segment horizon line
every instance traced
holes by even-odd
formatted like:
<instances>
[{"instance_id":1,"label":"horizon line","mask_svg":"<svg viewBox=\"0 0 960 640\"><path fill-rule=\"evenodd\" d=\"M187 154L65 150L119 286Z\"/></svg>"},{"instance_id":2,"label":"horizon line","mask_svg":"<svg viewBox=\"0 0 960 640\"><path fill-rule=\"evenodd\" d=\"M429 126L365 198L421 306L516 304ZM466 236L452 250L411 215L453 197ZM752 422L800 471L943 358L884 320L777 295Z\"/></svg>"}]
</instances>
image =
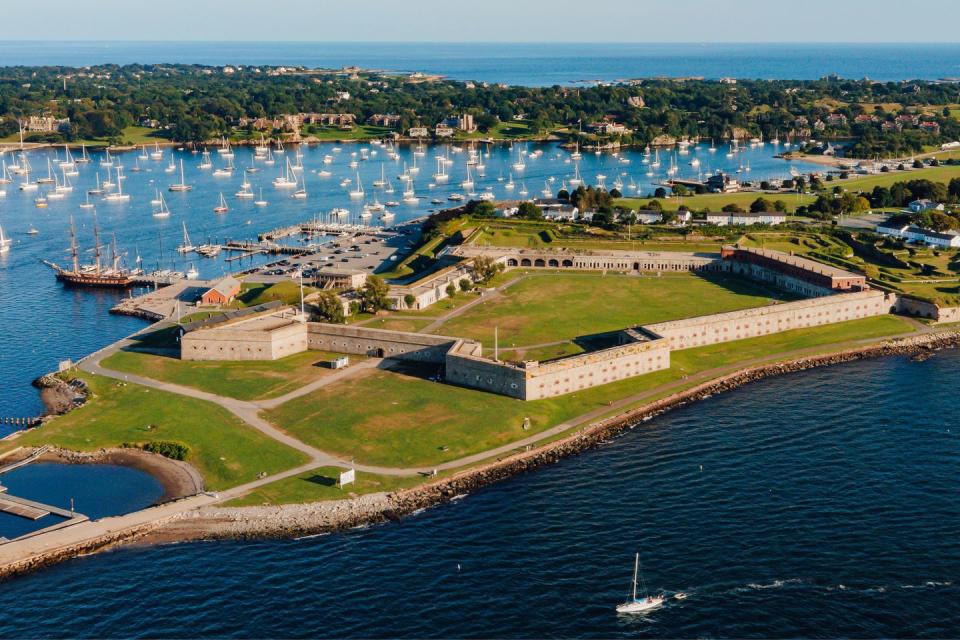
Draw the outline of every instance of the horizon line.
<instances>
[{"instance_id":1,"label":"horizon line","mask_svg":"<svg viewBox=\"0 0 960 640\"><path fill-rule=\"evenodd\" d=\"M893 45L954 46L960 47L960 42L938 41L837 41L833 40L761 41L739 41L731 40L703 41L699 40L651 41L638 42L624 41L516 40L279 40L253 39L99 39L93 38L71 39L31 39L7 38L0 41L0 45L7 43L36 44L59 43L155 44L201 43L222 44L236 43L241 44L418 44L494 44L498 45L511 44L596 45L742 45L788 46L799 45L870 45L889 46Z\"/></svg>"}]
</instances>

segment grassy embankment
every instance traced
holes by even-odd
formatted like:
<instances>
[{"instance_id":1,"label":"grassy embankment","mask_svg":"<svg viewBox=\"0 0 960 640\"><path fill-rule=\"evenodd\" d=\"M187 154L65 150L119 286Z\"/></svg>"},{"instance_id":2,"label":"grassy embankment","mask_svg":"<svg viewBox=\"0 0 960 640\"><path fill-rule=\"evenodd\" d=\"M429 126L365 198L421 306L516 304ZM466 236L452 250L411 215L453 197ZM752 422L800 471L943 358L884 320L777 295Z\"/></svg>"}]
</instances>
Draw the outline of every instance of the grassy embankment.
<instances>
[{"instance_id":1,"label":"grassy embankment","mask_svg":"<svg viewBox=\"0 0 960 640\"><path fill-rule=\"evenodd\" d=\"M783 352L820 347L834 348L851 341L908 333L912 326L894 316L882 316L675 352L670 369L545 400L528 402L430 381L426 376L436 371L412 368L401 371L372 370L344 384L335 384L292 401L266 413L267 418L300 439L319 448L363 463L396 466L428 466L482 452L542 431L586 412L608 406L612 402L654 389L661 384L680 381L684 376L719 367L735 368L737 363L759 358L770 358ZM522 430L524 418L530 418L530 429Z\"/></svg>"},{"instance_id":2,"label":"grassy embankment","mask_svg":"<svg viewBox=\"0 0 960 640\"><path fill-rule=\"evenodd\" d=\"M274 361L240 361L218 362L184 361L177 358L130 351L120 351L102 361L102 365L109 369L138 375L197 389L218 395L244 400L252 400L278 397L297 389L309 383L331 374L335 371L322 365L338 355L319 351L310 351L293 355ZM364 356L351 356L352 361L364 360Z\"/></svg>"},{"instance_id":3,"label":"grassy embankment","mask_svg":"<svg viewBox=\"0 0 960 640\"><path fill-rule=\"evenodd\" d=\"M365 494L381 492L390 492L415 486L425 481L423 476L386 476L361 472L357 472L355 482L342 489L336 485L342 469L334 467L321 467L299 475L277 481L256 489L248 494L225 503L227 507L242 506L254 506L266 504L290 504L343 499Z\"/></svg>"},{"instance_id":4,"label":"grassy embankment","mask_svg":"<svg viewBox=\"0 0 960 640\"><path fill-rule=\"evenodd\" d=\"M220 490L256 479L258 473L275 473L306 462L306 456L263 435L222 408L206 402L94 375L80 373L90 386L91 396L85 405L15 439L0 444L4 451L20 446L36 446L50 444L77 451L93 451L107 447L118 447L125 443L139 443L173 441L186 445L189 449L187 460L203 474L207 489Z\"/></svg>"}]
</instances>

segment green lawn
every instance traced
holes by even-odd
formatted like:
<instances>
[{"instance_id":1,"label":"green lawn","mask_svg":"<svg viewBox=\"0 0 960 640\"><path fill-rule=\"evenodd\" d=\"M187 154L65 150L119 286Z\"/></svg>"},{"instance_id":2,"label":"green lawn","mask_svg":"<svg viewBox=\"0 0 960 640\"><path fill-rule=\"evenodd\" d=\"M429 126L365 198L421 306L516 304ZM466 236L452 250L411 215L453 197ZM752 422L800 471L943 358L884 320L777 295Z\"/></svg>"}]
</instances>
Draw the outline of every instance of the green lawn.
<instances>
[{"instance_id":1,"label":"green lawn","mask_svg":"<svg viewBox=\"0 0 960 640\"><path fill-rule=\"evenodd\" d=\"M308 125L302 129L301 135L307 137L314 137L320 140L334 141L341 140L370 140L383 138L395 132L394 129L369 125L360 125L347 129L342 129L335 127L322 127L314 125Z\"/></svg>"},{"instance_id":2,"label":"green lawn","mask_svg":"<svg viewBox=\"0 0 960 640\"><path fill-rule=\"evenodd\" d=\"M752 282L732 276L713 275L709 278L683 274L672 274L662 277L640 277L617 274L570 273L542 274L531 275L508 288L501 296L480 303L434 330L438 334L472 338L492 347L495 329L499 330L499 342L502 347L530 346L620 329L630 326L765 305L780 294Z\"/></svg>"},{"instance_id":3,"label":"green lawn","mask_svg":"<svg viewBox=\"0 0 960 640\"><path fill-rule=\"evenodd\" d=\"M371 474L357 471L355 482L342 489L337 486L339 475L344 469L333 467L321 467L290 478L282 479L258 488L248 494L225 503L224 506L232 507L306 503L350 498L369 493L390 492L414 486L425 481L424 477L419 475L402 477Z\"/></svg>"},{"instance_id":4,"label":"green lawn","mask_svg":"<svg viewBox=\"0 0 960 640\"><path fill-rule=\"evenodd\" d=\"M170 140L165 136L163 130L154 129L136 126L131 126L124 129L119 137L122 146L161 143L166 143ZM89 147L107 147L110 141L106 138L76 139L69 142L70 147L78 148L82 145ZM24 136L24 142L41 142L44 136L50 134L41 134L37 133ZM19 142L19 134L14 134L5 138L0 138L0 142ZM53 143L61 146L64 142Z\"/></svg>"},{"instance_id":5,"label":"green lawn","mask_svg":"<svg viewBox=\"0 0 960 640\"><path fill-rule=\"evenodd\" d=\"M219 395L245 400L269 398L283 395L317 379L332 374L333 370L319 365L334 358L334 354L317 351L308 351L273 361L184 361L177 358L130 351L119 351L102 362L102 366L114 370L134 374L198 389ZM363 356L351 356L352 361L363 360Z\"/></svg>"},{"instance_id":6,"label":"green lawn","mask_svg":"<svg viewBox=\"0 0 960 640\"><path fill-rule=\"evenodd\" d=\"M261 304L276 301L280 301L285 304L299 306L300 302L300 286L298 282L286 280L274 284L251 282L242 282L241 291L236 300L227 306L234 308L252 307ZM303 286L303 293L304 297L318 290L309 286Z\"/></svg>"},{"instance_id":7,"label":"green lawn","mask_svg":"<svg viewBox=\"0 0 960 640\"><path fill-rule=\"evenodd\" d=\"M370 328L408 332L419 332L429 324L434 321L432 318L416 319L410 319L406 317L401 317L395 318L388 316L364 324L363 326Z\"/></svg>"},{"instance_id":8,"label":"green lawn","mask_svg":"<svg viewBox=\"0 0 960 640\"><path fill-rule=\"evenodd\" d=\"M430 466L504 445L590 411L666 383L679 381L686 375L755 358L770 357L786 351L841 344L852 340L908 333L913 328L903 320L892 316L882 316L677 352L672 355L672 368L545 400L525 402L493 394L430 381L424 376L436 373L434 369L409 368L403 371L371 370L354 379L327 387L285 404L265 414L270 421L316 447L362 463L395 466ZM522 430L523 418L530 418L530 429Z\"/></svg>"},{"instance_id":9,"label":"green lawn","mask_svg":"<svg viewBox=\"0 0 960 640\"><path fill-rule=\"evenodd\" d=\"M260 472L275 473L307 461L303 454L266 437L225 410L213 404L99 376L81 374L92 390L92 398L83 406L13 440L0 444L4 451L19 446L35 446L50 444L73 450L91 451L106 447L117 447L124 443L145 443L153 441L175 441L187 445L190 450L187 461L199 470L204 477L207 489L220 490L254 480Z\"/></svg>"}]
</instances>

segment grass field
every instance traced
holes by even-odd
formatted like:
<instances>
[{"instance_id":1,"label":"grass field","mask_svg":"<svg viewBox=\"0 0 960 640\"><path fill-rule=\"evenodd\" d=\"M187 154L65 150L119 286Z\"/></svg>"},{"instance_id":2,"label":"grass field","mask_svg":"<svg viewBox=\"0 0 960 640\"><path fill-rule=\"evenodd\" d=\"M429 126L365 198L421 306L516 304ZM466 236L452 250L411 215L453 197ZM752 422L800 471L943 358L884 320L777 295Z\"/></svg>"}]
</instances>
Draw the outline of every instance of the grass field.
<instances>
[{"instance_id":1,"label":"grass field","mask_svg":"<svg viewBox=\"0 0 960 640\"><path fill-rule=\"evenodd\" d=\"M119 137L121 145L137 145L169 142L168 138L164 136L162 130L136 126L131 126L123 129ZM110 144L107 138L92 138L69 141L69 146L76 147L83 145L89 147L105 147ZM23 142L41 142L43 137L50 134L26 134ZM5 138L0 138L0 142L19 142L19 134L14 134ZM53 143L62 145L64 143Z\"/></svg>"},{"instance_id":2,"label":"grass field","mask_svg":"<svg viewBox=\"0 0 960 640\"><path fill-rule=\"evenodd\" d=\"M384 476L356 471L356 481L342 489L337 486L339 475L344 469L333 467L321 467L293 477L280 480L261 487L242 497L227 502L224 506L246 506L292 504L344 499L370 493L389 492L414 486L423 482L425 478L419 475L406 477Z\"/></svg>"},{"instance_id":3,"label":"grass field","mask_svg":"<svg viewBox=\"0 0 960 640\"><path fill-rule=\"evenodd\" d=\"M333 370L317 364L335 358L334 354L317 351L308 351L273 361L184 361L177 358L127 351L119 351L103 361L102 365L107 368L193 388L228 397L250 400L277 397L294 390L312 381L331 374ZM352 361L363 360L363 356L351 356Z\"/></svg>"},{"instance_id":4,"label":"grass field","mask_svg":"<svg viewBox=\"0 0 960 640\"><path fill-rule=\"evenodd\" d=\"M719 252L720 248L726 241L718 238L715 242L698 239L688 239L678 234L674 241L660 239L654 240L645 238L642 234L648 232L662 236L669 233L662 228L652 229L637 226L633 228L629 241L626 234L617 234L599 231L592 236L568 236L561 233L546 233L521 227L511 228L499 226L486 228L476 239L474 244L480 246L514 247L523 248L543 248L603 251L610 250L643 251Z\"/></svg>"},{"instance_id":5,"label":"grass field","mask_svg":"<svg viewBox=\"0 0 960 640\"><path fill-rule=\"evenodd\" d=\"M425 378L436 371L412 368L402 371L372 370L348 382L335 384L294 400L265 414L270 421L313 446L363 463L396 466L428 466L488 450L543 430L594 409L607 407L609 403L678 380L686 375L755 358L772 356L783 351L833 345L857 339L881 337L909 332L913 328L900 318L884 316L674 352L672 368L546 400L525 402L489 393L437 383ZM522 430L523 418L530 418L530 429Z\"/></svg>"},{"instance_id":6,"label":"grass field","mask_svg":"<svg viewBox=\"0 0 960 640\"><path fill-rule=\"evenodd\" d=\"M320 140L332 141L339 140L367 140L383 138L393 133L395 131L389 128L370 125L359 125L349 129L342 129L335 127L323 127L310 125L302 128L301 135L308 137L314 137Z\"/></svg>"},{"instance_id":7,"label":"grass field","mask_svg":"<svg viewBox=\"0 0 960 640\"><path fill-rule=\"evenodd\" d=\"M394 318L389 316L366 323L364 326L370 328L409 332L419 332L434 320L430 318L418 319L412 319L405 317Z\"/></svg>"},{"instance_id":8,"label":"grass field","mask_svg":"<svg viewBox=\"0 0 960 640\"><path fill-rule=\"evenodd\" d=\"M144 443L154 441L175 441L187 445L190 450L187 460L203 474L207 489L219 490L254 480L259 472L275 473L305 462L303 454L266 437L225 410L213 404L103 377L81 374L90 386L92 397L85 405L13 440L0 444L4 450L20 446L35 446L51 444L77 451L91 451L106 447L117 447L124 443Z\"/></svg>"},{"instance_id":9,"label":"grass field","mask_svg":"<svg viewBox=\"0 0 960 640\"><path fill-rule=\"evenodd\" d=\"M752 307L768 304L777 293L743 279L718 275L708 278L684 274L661 277L639 277L616 274L558 273L531 275L506 289L501 296L482 302L440 326L434 333L473 338L491 347L495 328L499 330L500 345L504 347L530 346L615 330L634 325Z\"/></svg>"}]
</instances>

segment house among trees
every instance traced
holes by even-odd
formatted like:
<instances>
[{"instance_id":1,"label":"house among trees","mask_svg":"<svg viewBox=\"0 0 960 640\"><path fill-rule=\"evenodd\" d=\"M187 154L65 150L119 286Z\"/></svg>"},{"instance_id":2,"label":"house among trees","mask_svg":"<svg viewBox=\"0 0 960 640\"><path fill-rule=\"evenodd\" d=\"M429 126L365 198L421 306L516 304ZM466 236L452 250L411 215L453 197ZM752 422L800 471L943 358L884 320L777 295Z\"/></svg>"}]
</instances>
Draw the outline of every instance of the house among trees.
<instances>
[{"instance_id":1,"label":"house among trees","mask_svg":"<svg viewBox=\"0 0 960 640\"><path fill-rule=\"evenodd\" d=\"M913 201L908 204L909 211L913 213L922 213L928 211L944 211L945 209L944 205L933 201L929 199L919 199Z\"/></svg>"},{"instance_id":2,"label":"house among trees","mask_svg":"<svg viewBox=\"0 0 960 640\"><path fill-rule=\"evenodd\" d=\"M398 126L402 118L398 115L392 114L374 114L367 119L367 123L371 125L376 126L392 128Z\"/></svg>"},{"instance_id":3,"label":"house among trees","mask_svg":"<svg viewBox=\"0 0 960 640\"><path fill-rule=\"evenodd\" d=\"M411 127L408 131L408 136L412 138L420 138L429 136L429 128L422 126L417 126L415 127Z\"/></svg>"}]
</instances>

